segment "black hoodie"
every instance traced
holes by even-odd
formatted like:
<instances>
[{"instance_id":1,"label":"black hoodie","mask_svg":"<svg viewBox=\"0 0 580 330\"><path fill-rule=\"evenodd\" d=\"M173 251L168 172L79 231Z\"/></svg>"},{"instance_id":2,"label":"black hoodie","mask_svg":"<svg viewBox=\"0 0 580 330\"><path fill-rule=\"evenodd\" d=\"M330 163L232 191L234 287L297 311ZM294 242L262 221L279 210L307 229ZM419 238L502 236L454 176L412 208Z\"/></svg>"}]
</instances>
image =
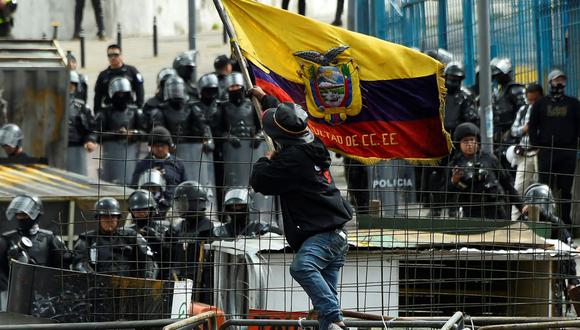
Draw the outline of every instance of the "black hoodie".
<instances>
[{"instance_id":1,"label":"black hoodie","mask_svg":"<svg viewBox=\"0 0 580 330\"><path fill-rule=\"evenodd\" d=\"M281 150L271 159L264 157L260 158L253 167L250 183L255 191L268 195L280 195L286 240L293 249L297 251L306 239L318 233L343 227L345 223L352 218L352 208L342 197L335 185L329 170L331 161L329 152L319 139L315 138L313 142L301 145L287 146Z\"/></svg>"}]
</instances>

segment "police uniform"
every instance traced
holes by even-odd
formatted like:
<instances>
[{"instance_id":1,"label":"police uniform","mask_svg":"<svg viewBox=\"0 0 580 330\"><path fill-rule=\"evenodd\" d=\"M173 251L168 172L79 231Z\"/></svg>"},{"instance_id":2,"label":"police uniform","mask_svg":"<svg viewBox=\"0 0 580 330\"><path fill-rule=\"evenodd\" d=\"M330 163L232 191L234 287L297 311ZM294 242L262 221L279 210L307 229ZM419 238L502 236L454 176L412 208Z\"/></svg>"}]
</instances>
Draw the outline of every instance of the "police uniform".
<instances>
[{"instance_id":1,"label":"police uniform","mask_svg":"<svg viewBox=\"0 0 580 330\"><path fill-rule=\"evenodd\" d=\"M96 136L94 132L95 128L95 120L92 113L82 100L74 98L71 98L69 107L67 163L67 170L84 175L87 175L87 165L88 153L84 146L86 142L96 142Z\"/></svg>"},{"instance_id":2,"label":"police uniform","mask_svg":"<svg viewBox=\"0 0 580 330\"><path fill-rule=\"evenodd\" d=\"M110 67L100 73L95 84L94 107L95 113L100 112L104 104L110 103L110 99L107 94L107 90L111 81L114 77L123 76L129 80L131 84L132 90L135 94L135 102L138 108L142 108L144 101L144 94L143 77L136 68L130 65L124 64L119 68L112 68Z\"/></svg>"},{"instance_id":3,"label":"police uniform","mask_svg":"<svg viewBox=\"0 0 580 330\"><path fill-rule=\"evenodd\" d=\"M110 234L101 233L97 230L90 231L80 234L78 239L75 243L74 249L75 253L74 262L74 269L83 272L95 272L101 274L134 277L140 277L154 279L158 278L158 267L153 258L153 253L146 240L134 230L129 228L120 228Z\"/></svg>"},{"instance_id":4,"label":"police uniform","mask_svg":"<svg viewBox=\"0 0 580 330\"><path fill-rule=\"evenodd\" d=\"M17 8L17 0L5 0L4 9L0 11L0 37L5 38L12 37L11 32L14 22L13 15Z\"/></svg>"}]
</instances>

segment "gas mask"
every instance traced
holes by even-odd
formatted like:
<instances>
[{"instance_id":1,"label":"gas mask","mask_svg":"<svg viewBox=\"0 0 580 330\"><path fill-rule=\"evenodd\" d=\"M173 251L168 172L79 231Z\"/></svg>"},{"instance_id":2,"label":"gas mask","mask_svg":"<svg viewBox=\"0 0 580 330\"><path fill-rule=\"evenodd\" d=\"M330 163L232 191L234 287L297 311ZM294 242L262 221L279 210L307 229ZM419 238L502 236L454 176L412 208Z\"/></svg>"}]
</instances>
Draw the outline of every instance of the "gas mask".
<instances>
[{"instance_id":1,"label":"gas mask","mask_svg":"<svg viewBox=\"0 0 580 330\"><path fill-rule=\"evenodd\" d=\"M447 79L445 81L445 85L449 93L455 93L459 91L461 87L461 80Z\"/></svg>"},{"instance_id":2,"label":"gas mask","mask_svg":"<svg viewBox=\"0 0 580 330\"><path fill-rule=\"evenodd\" d=\"M30 218L25 218L27 219L23 219L19 220L18 227L21 233L27 234L30 233L37 221Z\"/></svg>"},{"instance_id":3,"label":"gas mask","mask_svg":"<svg viewBox=\"0 0 580 330\"><path fill-rule=\"evenodd\" d=\"M182 110L185 104L185 100L181 99L170 99L168 102L171 108L175 110Z\"/></svg>"},{"instance_id":4,"label":"gas mask","mask_svg":"<svg viewBox=\"0 0 580 330\"><path fill-rule=\"evenodd\" d=\"M561 83L555 84L557 85L550 84L550 94L553 98L557 99L561 98L564 94L566 85Z\"/></svg>"},{"instance_id":5,"label":"gas mask","mask_svg":"<svg viewBox=\"0 0 580 330\"><path fill-rule=\"evenodd\" d=\"M129 104L131 99L131 95L128 93L116 93L118 94L114 94L112 100L111 99L114 108L119 109L125 109L128 104Z\"/></svg>"}]
</instances>

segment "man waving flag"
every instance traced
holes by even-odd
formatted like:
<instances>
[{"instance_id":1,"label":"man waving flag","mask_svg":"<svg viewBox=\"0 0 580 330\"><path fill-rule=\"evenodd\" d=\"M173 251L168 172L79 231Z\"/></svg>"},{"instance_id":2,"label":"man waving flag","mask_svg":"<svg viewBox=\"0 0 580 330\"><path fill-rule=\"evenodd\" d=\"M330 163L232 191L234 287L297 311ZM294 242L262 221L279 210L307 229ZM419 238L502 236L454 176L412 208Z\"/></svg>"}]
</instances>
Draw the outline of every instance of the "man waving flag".
<instances>
[{"instance_id":1,"label":"man waving flag","mask_svg":"<svg viewBox=\"0 0 580 330\"><path fill-rule=\"evenodd\" d=\"M282 101L288 101L300 104L308 112L310 129L330 149L369 164L385 159L398 158L416 161L436 161L449 153L451 145L448 134L444 131L442 121L445 91L442 75L442 64L415 50L365 35L349 31L299 15L248 0L222 0L237 35L237 42L252 71L256 84Z\"/></svg>"}]
</instances>

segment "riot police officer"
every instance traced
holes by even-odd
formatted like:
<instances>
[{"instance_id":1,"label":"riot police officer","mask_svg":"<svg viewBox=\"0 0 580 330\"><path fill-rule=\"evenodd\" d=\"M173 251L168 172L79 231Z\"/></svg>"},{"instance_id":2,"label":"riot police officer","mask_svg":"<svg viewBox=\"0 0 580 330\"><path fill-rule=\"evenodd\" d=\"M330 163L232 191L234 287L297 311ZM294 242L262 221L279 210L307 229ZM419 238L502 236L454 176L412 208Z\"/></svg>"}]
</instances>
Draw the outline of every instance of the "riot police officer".
<instances>
[{"instance_id":1,"label":"riot police officer","mask_svg":"<svg viewBox=\"0 0 580 330\"><path fill-rule=\"evenodd\" d=\"M463 216L471 218L508 219L505 206L508 200L520 210L522 209L521 200L518 193L513 186L509 173L502 168L497 158L480 150L479 145L480 137L478 128L472 123L463 123L458 126L454 133L454 141L459 144L459 148L452 157L449 166L452 170L451 180L449 190L458 194L457 207L461 206L463 210Z\"/></svg>"},{"instance_id":2,"label":"riot police officer","mask_svg":"<svg viewBox=\"0 0 580 330\"><path fill-rule=\"evenodd\" d=\"M266 144L262 144L263 136L258 118L251 101L245 95L245 88L242 73L234 72L226 78L226 84L228 91L228 101L222 104L220 112L222 117L222 124L225 140L223 146L224 172L224 186L245 186L249 185L249 178L251 171L252 164L265 153Z\"/></svg>"},{"instance_id":3,"label":"riot police officer","mask_svg":"<svg viewBox=\"0 0 580 330\"><path fill-rule=\"evenodd\" d=\"M174 147L171 135L167 129L161 126L156 126L151 132L149 142L151 149L151 153L146 157L138 162L133 173L131 184L134 187L138 187L140 178L142 174L151 169L155 169L162 173L166 183L166 189L164 193L164 197L170 205L172 200L174 191L177 185L187 180L187 176L183 162L169 151Z\"/></svg>"},{"instance_id":4,"label":"riot police officer","mask_svg":"<svg viewBox=\"0 0 580 330\"><path fill-rule=\"evenodd\" d=\"M15 124L7 124L0 128L0 143L9 160L14 163L26 162L31 158L24 151L22 146L23 136L20 127Z\"/></svg>"},{"instance_id":5,"label":"riot police officer","mask_svg":"<svg viewBox=\"0 0 580 330\"><path fill-rule=\"evenodd\" d=\"M98 222L99 229L82 233L74 245L75 254L73 268L78 271L121 276L138 277L153 279L158 278L158 267L153 258L153 253L143 236L132 229L119 227L122 212L118 201L110 197L103 197L95 205L95 218Z\"/></svg>"},{"instance_id":6,"label":"riot police officer","mask_svg":"<svg viewBox=\"0 0 580 330\"><path fill-rule=\"evenodd\" d=\"M168 129L171 135L175 137L175 154L187 164L185 168L187 177L195 179L205 186L211 187L215 186L213 167L213 152L214 146L210 129L200 108L188 103L188 97L185 91L185 85L183 81L180 77L175 76L168 79L165 84L164 91L164 96L166 101L161 108L153 110L151 114L153 126L162 126Z\"/></svg>"},{"instance_id":7,"label":"riot police officer","mask_svg":"<svg viewBox=\"0 0 580 330\"><path fill-rule=\"evenodd\" d=\"M511 127L520 108L526 104L525 93L525 87L517 83L513 80L513 70L511 61L507 58L494 58L490 64L491 68L492 80L497 82L499 88L495 93L493 100L494 143L497 144L496 154L501 155L502 164L508 164L505 160L505 152L508 146L515 142L511 137Z\"/></svg>"},{"instance_id":8,"label":"riot police officer","mask_svg":"<svg viewBox=\"0 0 580 330\"><path fill-rule=\"evenodd\" d=\"M138 139L143 125L142 112L133 102L130 83L128 79L124 77L116 77L111 80L108 93L111 100L111 104L103 108L96 116L97 130L100 134L100 139L103 150L103 156L101 174L103 180L123 185L129 183L130 176L133 171L138 153Z\"/></svg>"},{"instance_id":9,"label":"riot police officer","mask_svg":"<svg viewBox=\"0 0 580 330\"><path fill-rule=\"evenodd\" d=\"M87 76L78 72L77 69L78 64L76 58L71 52L67 52L67 68L71 71L77 72L78 77L78 81L76 87L75 93L74 94L74 98L82 100L86 105L87 103L88 85L88 81ZM71 80L73 77L71 74Z\"/></svg>"},{"instance_id":10,"label":"riot police officer","mask_svg":"<svg viewBox=\"0 0 580 330\"><path fill-rule=\"evenodd\" d=\"M176 76L177 72L172 68L164 68L158 73L157 78L157 89L155 95L146 101L143 107L143 113L147 119L147 123L150 124L150 114L152 110L160 107L165 100L164 97L164 86L166 81L169 77ZM150 131L151 127L148 127L148 131Z\"/></svg>"},{"instance_id":11,"label":"riot police officer","mask_svg":"<svg viewBox=\"0 0 580 330\"><path fill-rule=\"evenodd\" d=\"M166 270L167 270L170 252L170 244L169 240L171 236L169 223L161 216L152 192L145 190L135 190L129 197L127 203L133 224L125 226L134 230L146 239L154 254L154 259L160 267L162 273L161 278L166 278Z\"/></svg>"},{"instance_id":12,"label":"riot police officer","mask_svg":"<svg viewBox=\"0 0 580 330\"><path fill-rule=\"evenodd\" d=\"M47 230L41 229L38 224L43 212L43 206L41 201L37 196L27 195L21 195L14 197L6 210L6 217L8 221L18 222L17 229L5 232L0 235L0 292L7 289L10 262L11 259L27 263L58 268L68 268L71 261L71 256L60 238L51 231Z\"/></svg>"},{"instance_id":13,"label":"riot police officer","mask_svg":"<svg viewBox=\"0 0 580 330\"><path fill-rule=\"evenodd\" d=\"M183 219L180 223L175 226L172 244L172 278L177 279L189 278L194 281L193 300L206 303L211 303L211 297L213 293L211 289L211 266L207 259L211 257L208 251L204 250L203 245L215 239L214 226L206 214L208 201L207 191L197 181L187 181L182 183L176 188L173 203L173 212Z\"/></svg>"},{"instance_id":14,"label":"riot police officer","mask_svg":"<svg viewBox=\"0 0 580 330\"><path fill-rule=\"evenodd\" d=\"M225 200L223 204L224 211L222 216L224 224L216 229L216 236L223 238L235 238L238 236L246 236L250 237L263 235L268 232L283 234L280 229L269 224L263 223L258 220L256 212L251 212L252 199L248 188L235 188L228 191L225 195Z\"/></svg>"},{"instance_id":15,"label":"riot police officer","mask_svg":"<svg viewBox=\"0 0 580 330\"><path fill-rule=\"evenodd\" d=\"M451 62L446 67L444 71L445 79L445 85L447 89L445 108L445 120L444 124L445 128L452 136L455 129L459 124L466 122L471 122L478 126L479 124L479 118L475 104L473 99L469 92L462 88L462 82L466 76L462 65L458 62Z\"/></svg>"},{"instance_id":16,"label":"riot police officer","mask_svg":"<svg viewBox=\"0 0 580 330\"><path fill-rule=\"evenodd\" d=\"M120 76L126 78L130 83L130 89L135 95L135 102L138 108L142 108L144 101L144 95L143 78L137 69L130 65L124 63L122 55L122 51L119 45L113 44L107 47L107 54L110 66L100 73L95 84L94 107L95 113L99 113L104 105L110 103L110 93L107 93L110 87L112 79Z\"/></svg>"},{"instance_id":17,"label":"riot police officer","mask_svg":"<svg viewBox=\"0 0 580 330\"><path fill-rule=\"evenodd\" d=\"M95 120L91 111L82 100L76 97L76 92L80 82L78 73L74 71L70 71L69 102L68 135L67 162L67 170L84 175L87 175L87 163L88 153L93 152L96 146L96 135L94 134L95 126Z\"/></svg>"},{"instance_id":18,"label":"riot police officer","mask_svg":"<svg viewBox=\"0 0 580 330\"><path fill-rule=\"evenodd\" d=\"M0 37L4 38L8 38L12 37L11 31L14 23L13 15L17 8L17 0L0 0Z\"/></svg>"},{"instance_id":19,"label":"riot police officer","mask_svg":"<svg viewBox=\"0 0 580 330\"><path fill-rule=\"evenodd\" d=\"M196 69L196 59L197 53L194 49L180 54L174 59L173 64L173 69L175 69L178 75L184 80L187 94L191 99L198 99L198 90L195 84L197 78Z\"/></svg>"}]
</instances>

